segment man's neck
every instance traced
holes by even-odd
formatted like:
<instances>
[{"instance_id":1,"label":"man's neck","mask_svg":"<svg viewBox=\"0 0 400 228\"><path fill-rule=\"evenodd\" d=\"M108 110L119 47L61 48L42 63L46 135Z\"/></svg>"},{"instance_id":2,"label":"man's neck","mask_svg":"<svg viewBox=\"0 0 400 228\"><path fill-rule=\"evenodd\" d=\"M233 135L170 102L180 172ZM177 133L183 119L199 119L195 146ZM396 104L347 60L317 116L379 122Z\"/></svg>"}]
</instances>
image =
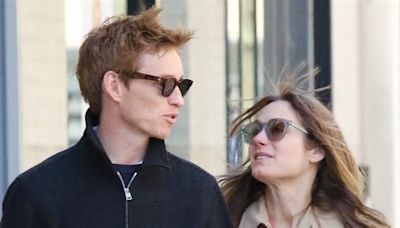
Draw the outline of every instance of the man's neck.
<instances>
[{"instance_id":1,"label":"man's neck","mask_svg":"<svg viewBox=\"0 0 400 228\"><path fill-rule=\"evenodd\" d=\"M107 155L113 164L137 164L143 161L144 155L145 155L149 139L148 137L140 134L135 134L124 126L111 121L104 120L100 120L100 125L98 126L97 135Z\"/></svg>"}]
</instances>

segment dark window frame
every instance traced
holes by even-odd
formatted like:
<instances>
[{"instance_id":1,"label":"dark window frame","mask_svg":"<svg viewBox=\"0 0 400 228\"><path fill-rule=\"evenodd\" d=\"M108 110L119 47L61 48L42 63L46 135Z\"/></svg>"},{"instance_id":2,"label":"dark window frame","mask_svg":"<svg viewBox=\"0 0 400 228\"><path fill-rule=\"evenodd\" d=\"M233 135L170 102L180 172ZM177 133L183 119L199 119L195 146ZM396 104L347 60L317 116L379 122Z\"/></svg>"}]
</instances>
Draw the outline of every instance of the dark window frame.
<instances>
[{"instance_id":1,"label":"dark window frame","mask_svg":"<svg viewBox=\"0 0 400 228\"><path fill-rule=\"evenodd\" d=\"M331 85L332 87L331 80L331 23L330 0L319 1L315 0L314 3L314 46L315 66L319 67L321 71L315 80L315 88L320 88ZM320 99L328 108L332 108L332 102L331 89L316 93Z\"/></svg>"},{"instance_id":2,"label":"dark window frame","mask_svg":"<svg viewBox=\"0 0 400 228\"><path fill-rule=\"evenodd\" d=\"M17 40L17 10L15 1L0 0L0 203L1 203L7 187L19 173L19 159L20 149L19 126L19 96L18 87ZM0 210L0 217L2 212Z\"/></svg>"},{"instance_id":3,"label":"dark window frame","mask_svg":"<svg viewBox=\"0 0 400 228\"><path fill-rule=\"evenodd\" d=\"M154 0L127 0L127 14L130 15L135 15L139 13L156 5L156 1Z\"/></svg>"}]
</instances>

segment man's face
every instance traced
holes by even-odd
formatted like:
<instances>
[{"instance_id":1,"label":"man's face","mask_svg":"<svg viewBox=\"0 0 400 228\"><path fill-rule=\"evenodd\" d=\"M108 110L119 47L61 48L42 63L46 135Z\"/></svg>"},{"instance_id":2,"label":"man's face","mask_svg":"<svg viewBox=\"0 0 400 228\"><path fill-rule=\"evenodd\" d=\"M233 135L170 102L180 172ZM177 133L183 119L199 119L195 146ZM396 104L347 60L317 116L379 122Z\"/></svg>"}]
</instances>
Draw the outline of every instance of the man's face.
<instances>
[{"instance_id":1,"label":"man's face","mask_svg":"<svg viewBox=\"0 0 400 228\"><path fill-rule=\"evenodd\" d=\"M180 108L184 105L184 99L177 85L171 95L167 97L162 96L161 91L161 85L155 81L143 79L130 79L128 86L122 93L120 105L120 112L122 120L128 127L129 131L147 137L154 137L164 139L170 134L172 125L176 123ZM137 72L152 75L159 77L173 77L178 80L182 78L183 72L181 60L175 48L170 50L158 52L149 52L141 54L138 59Z\"/></svg>"}]
</instances>

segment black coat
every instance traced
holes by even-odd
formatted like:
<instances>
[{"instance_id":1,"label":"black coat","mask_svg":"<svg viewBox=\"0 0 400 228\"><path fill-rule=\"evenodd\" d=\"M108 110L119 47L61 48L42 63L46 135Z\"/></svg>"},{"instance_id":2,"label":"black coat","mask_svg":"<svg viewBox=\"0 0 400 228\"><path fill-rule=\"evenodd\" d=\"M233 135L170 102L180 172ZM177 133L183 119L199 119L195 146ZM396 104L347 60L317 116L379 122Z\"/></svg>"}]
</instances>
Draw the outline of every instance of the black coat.
<instances>
[{"instance_id":1,"label":"black coat","mask_svg":"<svg viewBox=\"0 0 400 228\"><path fill-rule=\"evenodd\" d=\"M97 125L97 118L88 112L86 119L88 127L80 141L74 146L53 156L22 174L12 183L7 192L3 204L3 216L0 227L5 228L101 228L152 227L156 228L173 227L191 228L198 227L208 228L213 227L220 228L231 227L230 219L222 196L214 177L197 166L166 151L164 141L159 139L150 139L144 160L129 190L132 196L132 200L126 200L121 182L92 129L93 125Z\"/></svg>"}]
</instances>

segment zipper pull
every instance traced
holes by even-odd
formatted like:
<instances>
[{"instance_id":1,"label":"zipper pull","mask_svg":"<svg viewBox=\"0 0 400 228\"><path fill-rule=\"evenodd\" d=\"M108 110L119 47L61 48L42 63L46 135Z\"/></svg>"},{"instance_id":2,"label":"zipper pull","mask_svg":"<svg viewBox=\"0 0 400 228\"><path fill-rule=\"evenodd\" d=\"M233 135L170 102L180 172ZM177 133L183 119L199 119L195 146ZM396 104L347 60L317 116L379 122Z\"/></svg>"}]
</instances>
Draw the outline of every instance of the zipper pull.
<instances>
[{"instance_id":1,"label":"zipper pull","mask_svg":"<svg viewBox=\"0 0 400 228\"><path fill-rule=\"evenodd\" d=\"M132 200L132 196L130 190L128 188L124 188L125 197L127 201L128 201Z\"/></svg>"}]
</instances>

